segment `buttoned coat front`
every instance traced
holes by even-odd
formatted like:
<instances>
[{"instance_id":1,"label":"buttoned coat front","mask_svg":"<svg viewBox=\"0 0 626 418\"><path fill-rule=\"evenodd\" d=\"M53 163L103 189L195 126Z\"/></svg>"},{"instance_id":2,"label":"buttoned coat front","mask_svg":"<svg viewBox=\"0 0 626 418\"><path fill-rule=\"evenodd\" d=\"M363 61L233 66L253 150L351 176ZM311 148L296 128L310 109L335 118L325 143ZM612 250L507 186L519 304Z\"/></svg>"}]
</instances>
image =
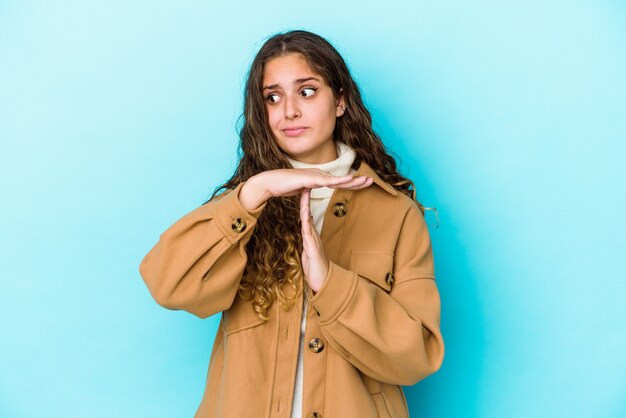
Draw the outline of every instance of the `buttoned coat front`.
<instances>
[{"instance_id":1,"label":"buttoned coat front","mask_svg":"<svg viewBox=\"0 0 626 418\"><path fill-rule=\"evenodd\" d=\"M334 418L407 417L409 412L401 385L412 385L439 369L444 358L444 345L440 329L440 300L435 278L430 236L423 216L415 202L383 181L365 162L361 162L355 174L374 177L372 186L356 191L335 189L326 210L321 236L324 251L329 260L329 271L322 286L309 302L304 342L303 417ZM304 297L286 312L275 302L270 309L268 322L259 319L250 302L239 298L237 290L247 259L245 248L267 203L250 213L238 201L242 183L187 214L167 229L141 262L140 272L151 294L158 304L169 309L182 309L202 318L223 312L212 350L204 395L194 417L201 418L224 417L291 417Z\"/></svg>"}]
</instances>

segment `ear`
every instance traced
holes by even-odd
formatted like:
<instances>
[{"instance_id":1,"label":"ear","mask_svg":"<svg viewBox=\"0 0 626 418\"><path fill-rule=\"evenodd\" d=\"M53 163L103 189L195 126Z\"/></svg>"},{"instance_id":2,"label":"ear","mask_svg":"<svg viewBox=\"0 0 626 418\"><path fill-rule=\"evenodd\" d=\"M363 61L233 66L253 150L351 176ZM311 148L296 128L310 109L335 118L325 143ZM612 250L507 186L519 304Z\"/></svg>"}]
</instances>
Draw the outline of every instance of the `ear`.
<instances>
[{"instance_id":1,"label":"ear","mask_svg":"<svg viewBox=\"0 0 626 418\"><path fill-rule=\"evenodd\" d=\"M337 101L336 108L336 117L340 117L345 113L346 109L346 104L345 99L343 93L343 89L340 89L339 94L336 101Z\"/></svg>"}]
</instances>

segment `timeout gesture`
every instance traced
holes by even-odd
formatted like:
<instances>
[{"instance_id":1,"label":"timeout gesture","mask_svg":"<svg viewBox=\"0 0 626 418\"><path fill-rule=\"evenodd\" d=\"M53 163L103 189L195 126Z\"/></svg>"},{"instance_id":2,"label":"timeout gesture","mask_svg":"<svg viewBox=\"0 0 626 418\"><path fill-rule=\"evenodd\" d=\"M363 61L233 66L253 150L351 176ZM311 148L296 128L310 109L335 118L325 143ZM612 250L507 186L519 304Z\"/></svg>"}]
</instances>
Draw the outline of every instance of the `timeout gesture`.
<instances>
[{"instance_id":1,"label":"timeout gesture","mask_svg":"<svg viewBox=\"0 0 626 418\"><path fill-rule=\"evenodd\" d=\"M324 187L339 189L357 190L370 186L374 180L370 177L364 176L355 177L351 174L344 176L335 176L318 169L277 169L263 172L251 177L242 188L239 197L243 207L250 211L256 209L272 197L301 195L300 204L300 215L303 241L302 264L304 276L312 290L316 292L321 288L328 271L329 263L324 251L320 237L314 226L310 208L310 189Z\"/></svg>"}]
</instances>

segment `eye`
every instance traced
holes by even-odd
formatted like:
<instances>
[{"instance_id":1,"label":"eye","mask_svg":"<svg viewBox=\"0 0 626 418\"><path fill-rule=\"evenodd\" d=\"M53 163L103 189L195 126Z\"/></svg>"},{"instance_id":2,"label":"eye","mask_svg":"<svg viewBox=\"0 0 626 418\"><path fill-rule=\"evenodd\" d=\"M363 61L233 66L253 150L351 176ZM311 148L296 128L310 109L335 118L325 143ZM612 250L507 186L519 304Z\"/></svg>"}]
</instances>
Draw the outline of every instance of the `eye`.
<instances>
[{"instance_id":1,"label":"eye","mask_svg":"<svg viewBox=\"0 0 626 418\"><path fill-rule=\"evenodd\" d=\"M317 88L311 87L306 87L301 90L301 91L302 92L304 97L309 97L315 94ZM308 91L310 93L304 93Z\"/></svg>"},{"instance_id":2,"label":"eye","mask_svg":"<svg viewBox=\"0 0 626 418\"><path fill-rule=\"evenodd\" d=\"M279 100L279 96L273 92L265 97L265 100L269 102L271 104L275 103Z\"/></svg>"}]
</instances>

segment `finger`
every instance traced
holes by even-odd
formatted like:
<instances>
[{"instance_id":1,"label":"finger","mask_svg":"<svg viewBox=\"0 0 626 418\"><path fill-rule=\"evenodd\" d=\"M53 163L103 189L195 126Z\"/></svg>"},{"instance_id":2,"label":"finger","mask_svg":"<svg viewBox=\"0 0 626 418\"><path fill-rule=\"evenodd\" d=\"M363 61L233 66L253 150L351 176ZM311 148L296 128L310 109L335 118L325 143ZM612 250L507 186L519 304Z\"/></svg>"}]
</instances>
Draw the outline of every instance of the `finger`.
<instances>
[{"instance_id":1,"label":"finger","mask_svg":"<svg viewBox=\"0 0 626 418\"><path fill-rule=\"evenodd\" d=\"M313 226L313 219L314 218L310 217L307 223L307 232L303 234L303 250L310 256L314 256L318 254L321 246L321 241L318 236L317 231Z\"/></svg>"},{"instance_id":2,"label":"finger","mask_svg":"<svg viewBox=\"0 0 626 418\"><path fill-rule=\"evenodd\" d=\"M311 216L311 223L312 227L311 230L311 235L314 247L316 248L316 252L320 252L320 249L323 247L321 237L319 233L315 227L314 224L313 218Z\"/></svg>"},{"instance_id":3,"label":"finger","mask_svg":"<svg viewBox=\"0 0 626 418\"><path fill-rule=\"evenodd\" d=\"M373 183L373 179L369 178L371 179L366 180L363 184L360 184L354 185L350 187L341 187L342 189L353 190L358 190L366 188L372 185Z\"/></svg>"},{"instance_id":4,"label":"finger","mask_svg":"<svg viewBox=\"0 0 626 418\"><path fill-rule=\"evenodd\" d=\"M303 237L310 234L310 189L306 189L301 193L300 208L300 215L302 227L302 233Z\"/></svg>"},{"instance_id":5,"label":"finger","mask_svg":"<svg viewBox=\"0 0 626 418\"><path fill-rule=\"evenodd\" d=\"M312 225L313 221L312 217L310 213L310 207L307 207L304 215L306 220L305 225L306 230L305 230L307 237L311 237L313 233L313 229L314 229Z\"/></svg>"},{"instance_id":6,"label":"finger","mask_svg":"<svg viewBox=\"0 0 626 418\"><path fill-rule=\"evenodd\" d=\"M305 217L305 210L307 206L306 191L308 189L303 189L300 194L300 219L303 226L306 220Z\"/></svg>"},{"instance_id":7,"label":"finger","mask_svg":"<svg viewBox=\"0 0 626 418\"><path fill-rule=\"evenodd\" d=\"M343 184L340 186L351 187L356 185L360 185L368 181L369 177L368 177L364 175L362 176L356 177L351 181Z\"/></svg>"},{"instance_id":8,"label":"finger","mask_svg":"<svg viewBox=\"0 0 626 418\"><path fill-rule=\"evenodd\" d=\"M350 174L345 176L321 177L315 177L315 184L319 187L321 187L341 184L349 182L353 180L354 176Z\"/></svg>"},{"instance_id":9,"label":"finger","mask_svg":"<svg viewBox=\"0 0 626 418\"><path fill-rule=\"evenodd\" d=\"M301 193L300 204L300 211L301 219L302 221L302 216L305 209L309 207L310 193L310 189L305 188L301 190L300 195Z\"/></svg>"},{"instance_id":10,"label":"finger","mask_svg":"<svg viewBox=\"0 0 626 418\"><path fill-rule=\"evenodd\" d=\"M373 182L372 178L365 176L360 176L353 179L352 181L341 184L330 186L328 187L335 189L349 189L360 188L369 186Z\"/></svg>"}]
</instances>

